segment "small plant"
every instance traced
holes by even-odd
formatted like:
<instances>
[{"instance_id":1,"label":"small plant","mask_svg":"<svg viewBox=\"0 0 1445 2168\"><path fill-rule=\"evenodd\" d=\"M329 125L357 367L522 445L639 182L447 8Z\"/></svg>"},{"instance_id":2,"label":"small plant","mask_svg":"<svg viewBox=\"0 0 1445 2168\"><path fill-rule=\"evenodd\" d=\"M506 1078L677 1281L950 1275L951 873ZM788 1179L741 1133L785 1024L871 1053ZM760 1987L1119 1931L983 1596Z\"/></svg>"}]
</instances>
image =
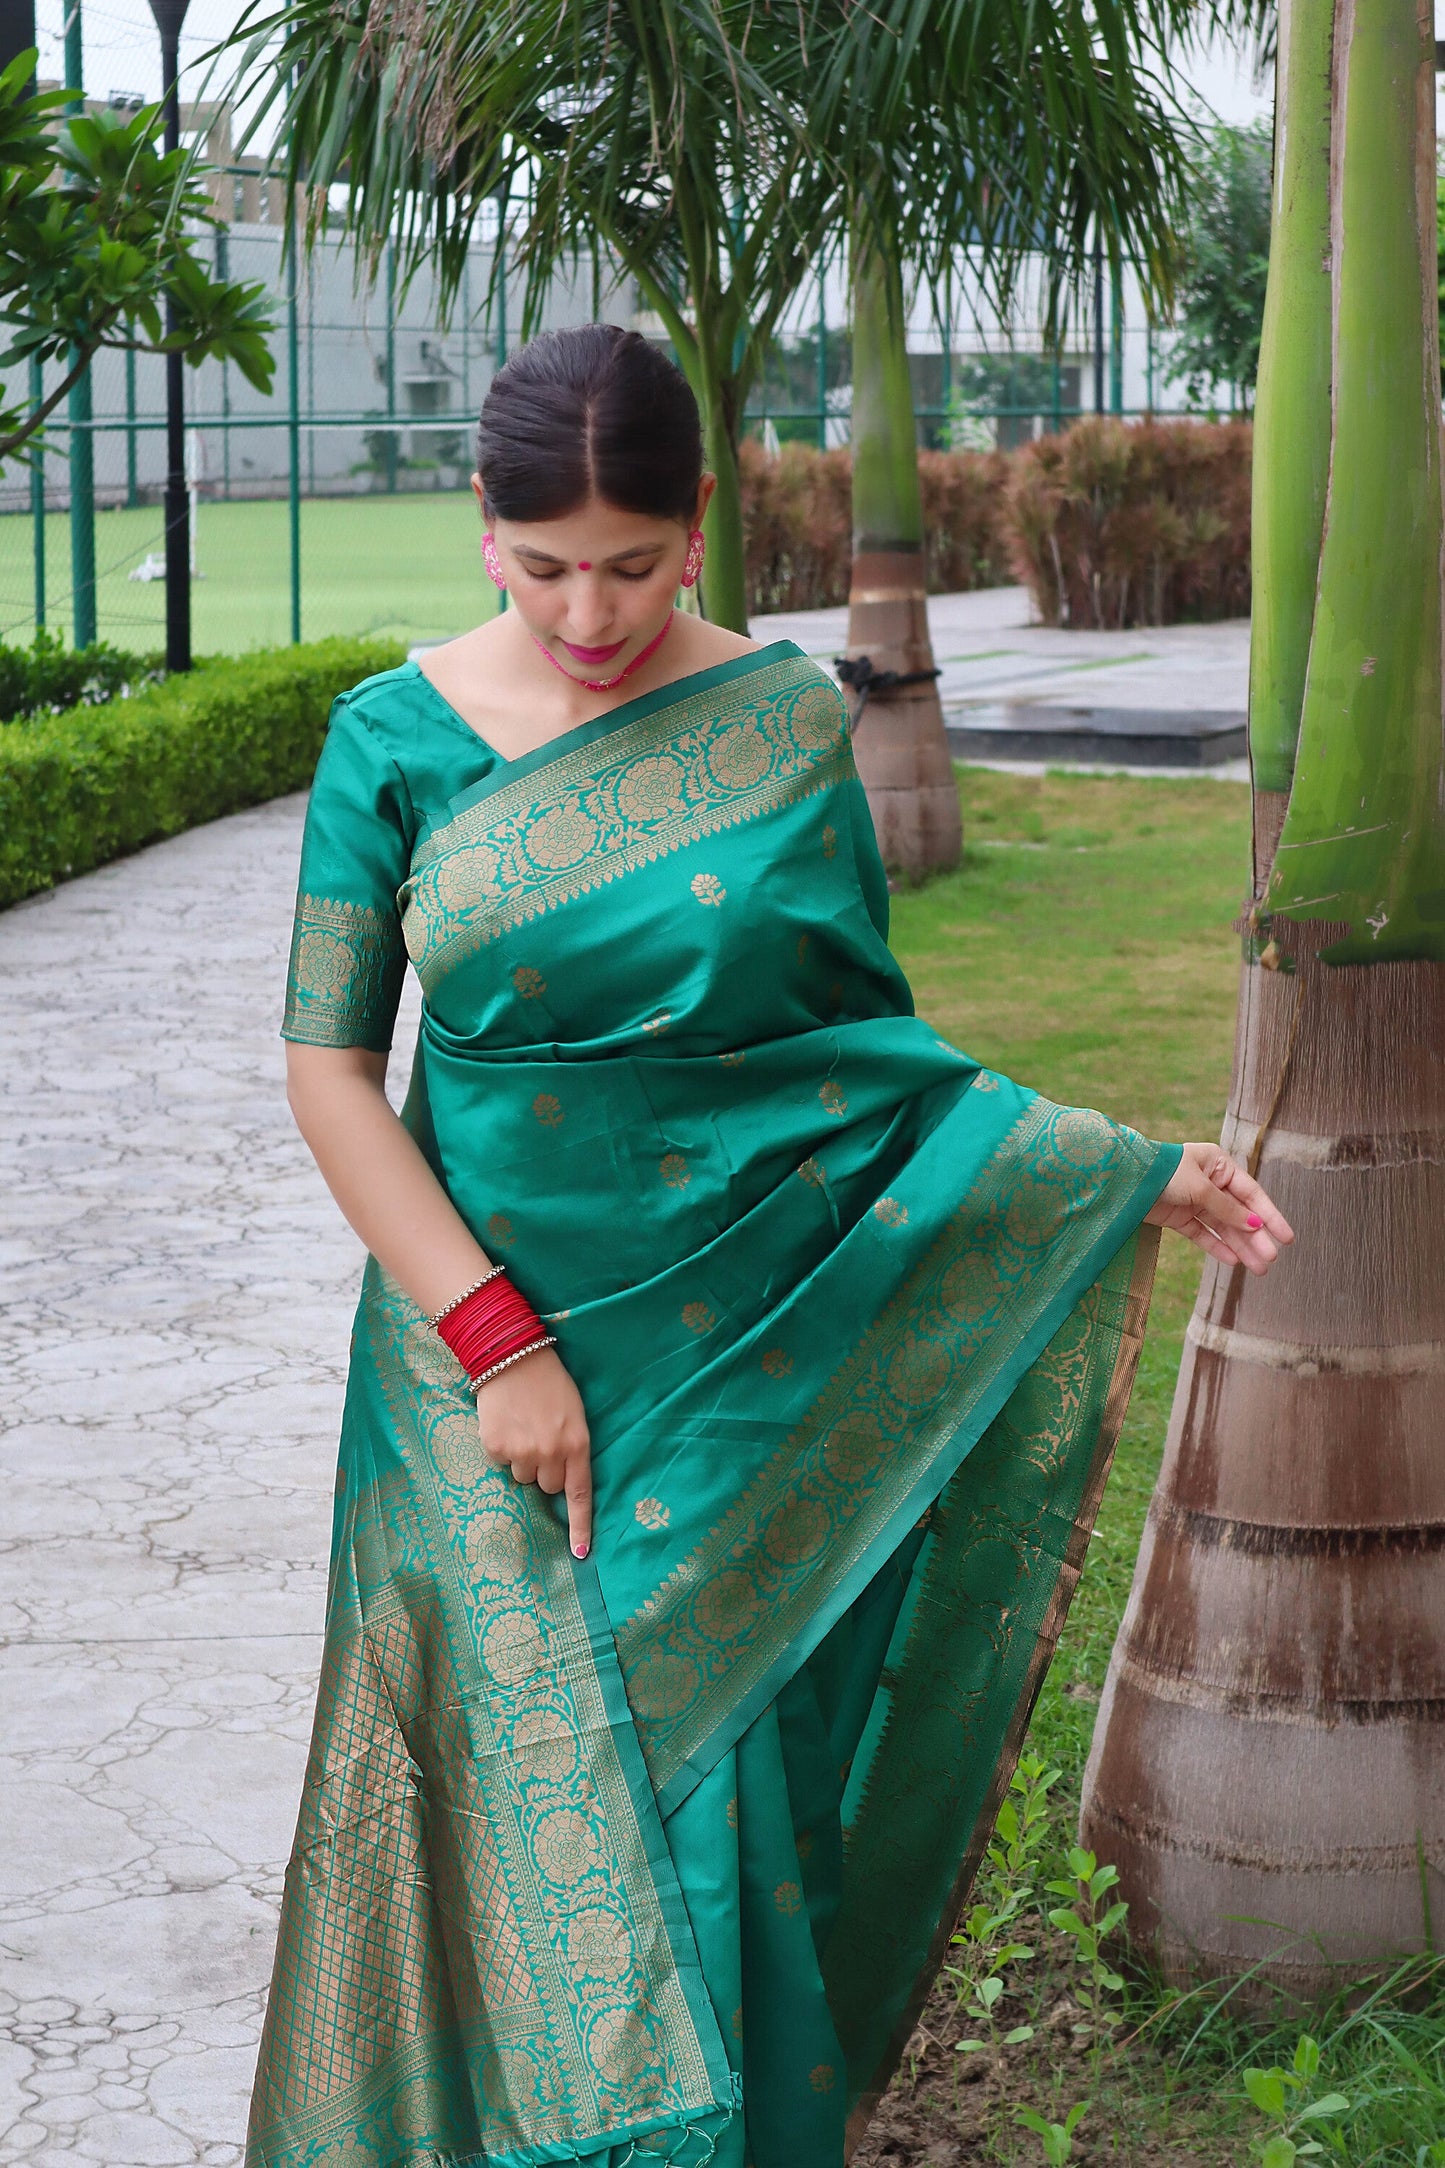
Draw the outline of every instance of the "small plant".
<instances>
[{"instance_id":1,"label":"small plant","mask_svg":"<svg viewBox=\"0 0 1445 2168\"><path fill-rule=\"evenodd\" d=\"M999 2035L995 2009L1005 1990L1004 1968L1033 1956L1033 1946L1016 1941L997 1939L1017 1910L1019 1900L1011 1900L1007 1910L998 1914L985 1905L972 1907L963 1924L962 1931L951 1938L953 1945L963 1944L974 1958L975 1970L949 1966L948 1973L961 1983L957 2005L970 2021L986 2026L989 2038L969 2037L954 2043L958 2052L975 2052L1020 2044L1034 2037L1034 2026L1028 2022L1020 2024Z\"/></svg>"},{"instance_id":2,"label":"small plant","mask_svg":"<svg viewBox=\"0 0 1445 2168\"><path fill-rule=\"evenodd\" d=\"M1094 2092L1098 2092L1105 2039L1120 2018L1112 1999L1123 1989L1123 1978L1107 1964L1103 1945L1127 1917L1128 1905L1122 1901L1107 1902L1109 1892L1117 1886L1118 1872L1112 1865L1100 1866L1094 1853L1073 1845L1067 1853L1068 1878L1050 1879L1045 1888L1069 1901L1048 1911L1049 1923L1071 1941L1075 1960L1083 1976L1074 1986L1074 1997L1085 2013L1084 2022L1073 2029L1091 2038Z\"/></svg>"},{"instance_id":3,"label":"small plant","mask_svg":"<svg viewBox=\"0 0 1445 2168\"><path fill-rule=\"evenodd\" d=\"M1291 2168L1298 2159L1323 2154L1325 2147L1307 2126L1318 2126L1350 2110L1350 2099L1335 2091L1311 2097L1321 2060L1319 2045L1309 2034L1301 2034L1296 2045L1291 2070L1278 2065L1268 2068L1250 2067L1243 2071L1245 2090L1252 2105L1276 2126L1272 2134L1256 2142L1262 2168ZM1420 2148L1419 2162L1431 2162L1445 2156L1445 2147Z\"/></svg>"},{"instance_id":4,"label":"small plant","mask_svg":"<svg viewBox=\"0 0 1445 2168\"><path fill-rule=\"evenodd\" d=\"M956 2042L958 2052L973 2053L1021 2044L1034 2036L1034 2025L1025 2021L1000 2034L996 2009L1010 1983L1005 1978L1006 1969L1033 1956L1033 1945L1017 1939L1018 1921L1035 1894L1033 1879L1047 1827L1048 1793L1061 1774L1032 1755L1021 1758L1000 1809L979 1880L981 1899L970 1908L950 1942L964 1953L962 1962L944 1969L956 1984L958 2010L987 2031L987 2038L971 2037Z\"/></svg>"},{"instance_id":5,"label":"small plant","mask_svg":"<svg viewBox=\"0 0 1445 2168\"><path fill-rule=\"evenodd\" d=\"M1063 2123L1052 2122L1032 2109L1020 2108L1015 2111L1015 2122L1036 2134L1040 2140L1048 2168L1063 2168L1072 2159L1074 2132L1091 2104L1085 2101L1074 2104L1068 2111Z\"/></svg>"},{"instance_id":6,"label":"small plant","mask_svg":"<svg viewBox=\"0 0 1445 2168\"><path fill-rule=\"evenodd\" d=\"M1035 1870L1046 1834L1050 1791L1063 1772L1057 1767L1047 1767L1037 1755L1021 1756L997 1818L994 1835L985 1854L985 1877L993 1887L1002 1882L1012 1889Z\"/></svg>"}]
</instances>

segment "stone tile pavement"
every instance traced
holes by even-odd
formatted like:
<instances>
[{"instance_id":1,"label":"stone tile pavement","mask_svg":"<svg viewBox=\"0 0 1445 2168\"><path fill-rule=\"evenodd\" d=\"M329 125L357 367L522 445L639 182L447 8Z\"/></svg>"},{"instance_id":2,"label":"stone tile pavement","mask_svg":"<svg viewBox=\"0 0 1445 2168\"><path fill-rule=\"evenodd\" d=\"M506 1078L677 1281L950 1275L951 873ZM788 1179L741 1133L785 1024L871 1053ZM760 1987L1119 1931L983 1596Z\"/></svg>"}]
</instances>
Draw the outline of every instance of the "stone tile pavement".
<instances>
[{"instance_id":1,"label":"stone tile pavement","mask_svg":"<svg viewBox=\"0 0 1445 2168\"><path fill-rule=\"evenodd\" d=\"M321 1626L332 1473L360 1249L333 1210L288 1118L277 1029L303 800L295 796L164 844L0 915L0 1100L0 1270L5 1288L0 1403L0 2162L227 2167L238 2161L283 1864L302 1776Z\"/></svg>"},{"instance_id":2,"label":"stone tile pavement","mask_svg":"<svg viewBox=\"0 0 1445 2168\"><path fill-rule=\"evenodd\" d=\"M319 1646L335 1442L360 1251L328 1201L284 1108L278 1018L303 801L296 796L196 831L0 914L0 1483L0 2161L40 2168L230 2168L238 2161L281 1876L301 1779ZM940 599L933 608L941 658L993 646L999 668L1086 667L1116 705L1133 685L1181 707L1243 703L1238 628L1098 637L1031 632L1008 594ZM783 627L828 654L842 634L820 613Z\"/></svg>"},{"instance_id":3,"label":"stone tile pavement","mask_svg":"<svg viewBox=\"0 0 1445 2168\"><path fill-rule=\"evenodd\" d=\"M1032 624L1028 591L1014 587L930 598L929 613L936 662L941 666L940 696L945 712L1012 701L1057 705L1242 711L1246 710L1249 627L1246 620L1117 632L1076 632ZM848 611L840 609L776 615L755 624L755 635L791 638L823 662L844 651Z\"/></svg>"}]
</instances>

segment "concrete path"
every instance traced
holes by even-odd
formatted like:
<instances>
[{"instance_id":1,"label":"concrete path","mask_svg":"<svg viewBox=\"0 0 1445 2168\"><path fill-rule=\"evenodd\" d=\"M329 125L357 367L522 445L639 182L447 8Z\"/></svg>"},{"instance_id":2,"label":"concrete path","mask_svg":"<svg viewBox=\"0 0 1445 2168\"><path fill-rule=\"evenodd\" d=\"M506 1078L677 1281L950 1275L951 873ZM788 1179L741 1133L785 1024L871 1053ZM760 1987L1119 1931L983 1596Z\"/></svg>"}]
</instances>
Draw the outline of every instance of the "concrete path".
<instances>
[{"instance_id":1,"label":"concrete path","mask_svg":"<svg viewBox=\"0 0 1445 2168\"><path fill-rule=\"evenodd\" d=\"M286 1114L277 1036L303 800L292 797L164 844L0 915L0 1286L0 1644L0 2161L120 2168L229 2168L238 2161L280 1882L300 1786L320 1639L332 1473L360 1251L327 1198ZM1105 658L1093 637L1029 633L1008 596L947 598L935 606L942 653L969 643L1091 667ZM1236 628L1115 640L1122 654L1147 648L1180 705L1206 705L1199 673L1238 674ZM797 628L822 653L839 637L823 612Z\"/></svg>"},{"instance_id":2,"label":"concrete path","mask_svg":"<svg viewBox=\"0 0 1445 2168\"><path fill-rule=\"evenodd\" d=\"M238 2162L280 1882L301 1781L319 1645L336 1434L360 1251L327 1199L284 1108L278 1023L303 801L297 796L184 836L0 915L3 1004L0 1266L4 1276L0 1677L0 2161L225 2167Z\"/></svg>"},{"instance_id":3,"label":"concrete path","mask_svg":"<svg viewBox=\"0 0 1445 2168\"><path fill-rule=\"evenodd\" d=\"M1027 589L1009 588L930 598L929 613L936 662L941 666L940 695L945 712L1014 701L1058 705L1245 711L1247 698L1249 626L1247 620L1122 632L1080 633L1033 625ZM844 651L848 611L842 609L784 614L758 621L754 633L794 639L805 651L825 661Z\"/></svg>"}]
</instances>

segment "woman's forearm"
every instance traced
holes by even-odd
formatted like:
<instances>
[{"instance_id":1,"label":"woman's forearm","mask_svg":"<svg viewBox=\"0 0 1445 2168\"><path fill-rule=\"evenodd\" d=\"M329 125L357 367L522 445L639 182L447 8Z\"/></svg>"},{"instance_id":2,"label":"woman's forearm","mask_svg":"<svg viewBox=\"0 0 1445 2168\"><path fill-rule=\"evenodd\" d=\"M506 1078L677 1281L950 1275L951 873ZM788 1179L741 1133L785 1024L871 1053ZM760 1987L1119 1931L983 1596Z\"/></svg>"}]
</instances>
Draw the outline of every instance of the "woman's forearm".
<instances>
[{"instance_id":1,"label":"woman's forearm","mask_svg":"<svg viewBox=\"0 0 1445 2168\"><path fill-rule=\"evenodd\" d=\"M440 1310L487 1271L489 1262L384 1095L386 1056L359 1049L339 1049L287 1044L288 1097L296 1122L337 1204L365 1247L428 1315Z\"/></svg>"}]
</instances>

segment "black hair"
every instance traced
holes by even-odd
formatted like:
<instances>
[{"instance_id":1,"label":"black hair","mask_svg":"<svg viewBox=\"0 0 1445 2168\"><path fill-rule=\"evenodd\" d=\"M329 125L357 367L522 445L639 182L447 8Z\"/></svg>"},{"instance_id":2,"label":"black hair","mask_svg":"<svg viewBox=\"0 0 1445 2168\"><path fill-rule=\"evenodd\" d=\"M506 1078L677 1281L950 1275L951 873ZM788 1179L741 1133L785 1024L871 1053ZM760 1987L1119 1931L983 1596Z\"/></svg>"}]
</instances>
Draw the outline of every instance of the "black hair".
<instances>
[{"instance_id":1,"label":"black hair","mask_svg":"<svg viewBox=\"0 0 1445 2168\"><path fill-rule=\"evenodd\" d=\"M701 424L694 394L675 362L638 333L612 324L593 323L540 334L513 354L492 380L481 410L475 452L488 516L530 522L564 517L594 496L622 510L692 522L703 461Z\"/></svg>"}]
</instances>

